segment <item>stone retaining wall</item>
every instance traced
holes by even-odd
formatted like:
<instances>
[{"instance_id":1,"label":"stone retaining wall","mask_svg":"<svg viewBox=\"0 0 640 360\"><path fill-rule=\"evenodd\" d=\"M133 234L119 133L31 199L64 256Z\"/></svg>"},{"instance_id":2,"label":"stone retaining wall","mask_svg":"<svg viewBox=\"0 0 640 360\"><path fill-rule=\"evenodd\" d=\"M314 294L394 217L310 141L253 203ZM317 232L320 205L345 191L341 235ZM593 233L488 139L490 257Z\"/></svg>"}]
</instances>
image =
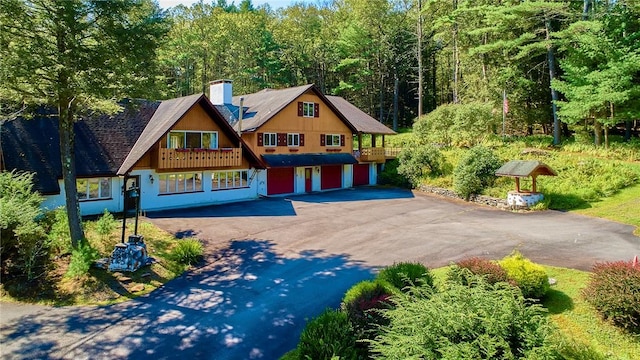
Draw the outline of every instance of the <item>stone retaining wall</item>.
<instances>
[{"instance_id":1,"label":"stone retaining wall","mask_svg":"<svg viewBox=\"0 0 640 360\"><path fill-rule=\"evenodd\" d=\"M507 203L507 200L502 198L497 198L481 195L476 196L472 196L468 201L472 202L495 207L506 210L511 210ZM458 195L453 191L448 189L442 188L426 185L422 185L417 189L423 192L432 193L441 196L458 199L463 199Z\"/></svg>"}]
</instances>

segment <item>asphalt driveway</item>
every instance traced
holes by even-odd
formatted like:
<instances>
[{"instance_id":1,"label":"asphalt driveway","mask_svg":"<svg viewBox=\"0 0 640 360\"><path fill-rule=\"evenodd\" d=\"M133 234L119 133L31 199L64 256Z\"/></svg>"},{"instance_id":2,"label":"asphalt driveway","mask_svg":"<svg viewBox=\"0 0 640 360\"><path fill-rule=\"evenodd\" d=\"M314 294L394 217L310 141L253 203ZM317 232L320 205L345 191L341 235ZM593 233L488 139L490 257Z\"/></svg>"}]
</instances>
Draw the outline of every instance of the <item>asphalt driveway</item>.
<instances>
[{"instance_id":1,"label":"asphalt driveway","mask_svg":"<svg viewBox=\"0 0 640 360\"><path fill-rule=\"evenodd\" d=\"M90 359L146 358L237 359L275 359L294 347L307 318L315 316L325 308L338 306L344 291L357 281L370 278L377 268L401 261L419 261L430 267L437 267L468 256L481 256L494 259L501 258L516 248L536 262L588 270L595 261L627 260L640 253L640 238L632 235L633 227L603 220L553 211L517 214L397 189L363 188L285 198L276 198L203 208L149 214L149 219L157 225L181 236L195 236L203 240L207 249L206 263L151 294L126 303L103 307L70 307L58 308L0 303L0 353L3 358L57 358Z\"/></svg>"}]
</instances>

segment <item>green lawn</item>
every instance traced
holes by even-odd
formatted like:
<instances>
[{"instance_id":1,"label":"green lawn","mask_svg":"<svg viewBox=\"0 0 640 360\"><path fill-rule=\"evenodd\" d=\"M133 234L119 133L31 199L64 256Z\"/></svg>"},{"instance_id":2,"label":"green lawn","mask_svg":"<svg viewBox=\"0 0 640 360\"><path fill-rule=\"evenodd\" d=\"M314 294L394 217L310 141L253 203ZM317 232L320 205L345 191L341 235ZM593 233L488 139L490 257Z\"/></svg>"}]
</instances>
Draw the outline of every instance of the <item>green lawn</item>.
<instances>
[{"instance_id":1,"label":"green lawn","mask_svg":"<svg viewBox=\"0 0 640 360\"><path fill-rule=\"evenodd\" d=\"M640 237L640 183L635 185L621 190L612 196L590 204L590 208L575 210L576 213L597 217L604 218L615 221L636 226L634 234Z\"/></svg>"},{"instance_id":2,"label":"green lawn","mask_svg":"<svg viewBox=\"0 0 640 360\"><path fill-rule=\"evenodd\" d=\"M542 303L549 311L549 315L560 331L568 340L588 348L594 353L605 359L640 359L640 335L631 335L602 320L591 306L585 302L580 292L585 286L589 278L589 273L577 270L547 266L544 266L549 276L557 280L557 284L553 286L551 291Z\"/></svg>"}]
</instances>

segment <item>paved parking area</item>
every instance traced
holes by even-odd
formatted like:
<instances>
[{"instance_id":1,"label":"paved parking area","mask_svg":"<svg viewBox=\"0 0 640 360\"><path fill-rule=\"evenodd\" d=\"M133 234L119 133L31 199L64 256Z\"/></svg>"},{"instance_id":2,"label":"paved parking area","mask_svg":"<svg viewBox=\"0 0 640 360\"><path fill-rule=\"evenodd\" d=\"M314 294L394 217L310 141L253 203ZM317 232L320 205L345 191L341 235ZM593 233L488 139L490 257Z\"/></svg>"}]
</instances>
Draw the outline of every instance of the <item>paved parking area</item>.
<instances>
[{"instance_id":1,"label":"paved parking area","mask_svg":"<svg viewBox=\"0 0 640 360\"><path fill-rule=\"evenodd\" d=\"M640 253L640 238L633 236L631 226L562 212L512 213L398 189L363 188L324 193L149 214L149 221L180 236L196 236L205 242L208 256L205 265L171 282L152 294L126 303L103 307L76 307L54 308L0 303L0 353L3 358L33 358L116 359L120 358L275 359L294 347L307 318L315 316L328 306L337 307L345 290L357 281L371 277L377 268L400 261L420 261L433 268L469 256L500 258L517 248L536 262L588 270L595 261L627 260Z\"/></svg>"}]
</instances>

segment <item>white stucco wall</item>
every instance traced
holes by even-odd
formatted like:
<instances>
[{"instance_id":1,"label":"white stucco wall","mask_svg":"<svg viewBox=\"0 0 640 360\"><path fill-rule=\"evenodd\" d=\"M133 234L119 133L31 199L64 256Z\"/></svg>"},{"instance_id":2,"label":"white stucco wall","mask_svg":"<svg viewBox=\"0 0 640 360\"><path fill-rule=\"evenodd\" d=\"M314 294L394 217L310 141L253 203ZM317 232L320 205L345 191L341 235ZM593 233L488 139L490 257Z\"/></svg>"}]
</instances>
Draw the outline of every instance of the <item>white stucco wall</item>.
<instances>
[{"instance_id":1,"label":"white stucco wall","mask_svg":"<svg viewBox=\"0 0 640 360\"><path fill-rule=\"evenodd\" d=\"M82 216L93 215L97 215L103 213L105 209L111 212L118 212L122 210L123 199L122 198L122 183L123 179L118 177L110 178L111 186L111 198L107 199L91 200L86 200L80 201L80 211ZM58 181L61 190L59 194L51 195L45 195L42 207L45 210L53 210L59 207L64 207L66 203L65 198L65 194L63 180Z\"/></svg>"},{"instance_id":2,"label":"white stucco wall","mask_svg":"<svg viewBox=\"0 0 640 360\"><path fill-rule=\"evenodd\" d=\"M255 169L249 169L248 173L249 187L236 189L222 190L212 190L212 171L204 171L202 177L202 191L190 193L168 194L160 194L159 187L159 174L152 170L138 170L130 172L132 176L139 175L141 180L141 194L140 211L147 211L177 208L184 208L248 200L257 198L261 180L261 175L259 170L254 176ZM150 175L155 180L151 184Z\"/></svg>"}]
</instances>

